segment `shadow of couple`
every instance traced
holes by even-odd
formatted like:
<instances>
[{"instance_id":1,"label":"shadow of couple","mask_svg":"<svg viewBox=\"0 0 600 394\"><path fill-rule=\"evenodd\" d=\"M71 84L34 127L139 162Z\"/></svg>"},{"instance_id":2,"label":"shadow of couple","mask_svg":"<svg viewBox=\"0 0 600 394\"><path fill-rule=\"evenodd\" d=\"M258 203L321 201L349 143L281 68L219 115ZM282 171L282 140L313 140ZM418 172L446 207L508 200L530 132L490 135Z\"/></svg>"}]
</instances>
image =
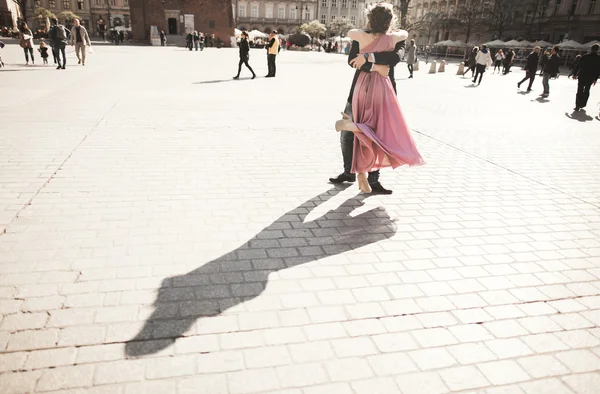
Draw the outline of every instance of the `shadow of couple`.
<instances>
[{"instance_id":1,"label":"shadow of couple","mask_svg":"<svg viewBox=\"0 0 600 394\"><path fill-rule=\"evenodd\" d=\"M265 290L270 274L275 272L346 252L390 238L396 233L396 225L383 207L377 207L351 217L352 212L364 205L364 201L369 195L361 194L347 200L334 210L329 211L317 219L305 222L306 217L316 208L346 189L347 185L332 188L316 196L283 215L248 241L236 249L185 274L164 279L158 292L153 312L137 335L126 343L125 352L127 356L137 357L156 353L170 346L190 328L198 319L216 316L239 304L257 297Z\"/></svg>"}]
</instances>

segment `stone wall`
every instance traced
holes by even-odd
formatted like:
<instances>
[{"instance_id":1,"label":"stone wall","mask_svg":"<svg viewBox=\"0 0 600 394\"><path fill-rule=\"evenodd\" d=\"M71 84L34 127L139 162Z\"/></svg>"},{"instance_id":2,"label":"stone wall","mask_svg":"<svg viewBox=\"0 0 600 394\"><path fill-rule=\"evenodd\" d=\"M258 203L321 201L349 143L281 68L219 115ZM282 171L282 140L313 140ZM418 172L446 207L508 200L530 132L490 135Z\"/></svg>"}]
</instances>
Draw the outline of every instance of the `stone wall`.
<instances>
[{"instance_id":1,"label":"stone wall","mask_svg":"<svg viewBox=\"0 0 600 394\"><path fill-rule=\"evenodd\" d=\"M130 0L131 18L133 40L149 42L150 26L154 25L168 33L167 13L171 17L175 15L181 15L190 14L194 15L194 29L207 34L214 34L222 39L227 47L229 43L229 37L234 36L234 27L231 0L164 0L140 0ZM181 35L185 33L184 23L177 18L177 34Z\"/></svg>"}]
</instances>

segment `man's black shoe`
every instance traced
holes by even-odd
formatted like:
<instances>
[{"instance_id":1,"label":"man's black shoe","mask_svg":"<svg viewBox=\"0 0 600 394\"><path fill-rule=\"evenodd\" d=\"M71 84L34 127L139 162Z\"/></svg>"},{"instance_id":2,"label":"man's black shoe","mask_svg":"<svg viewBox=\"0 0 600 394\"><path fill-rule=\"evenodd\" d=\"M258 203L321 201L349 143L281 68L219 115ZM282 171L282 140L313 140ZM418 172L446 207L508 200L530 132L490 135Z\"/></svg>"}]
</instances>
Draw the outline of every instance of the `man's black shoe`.
<instances>
[{"instance_id":1,"label":"man's black shoe","mask_svg":"<svg viewBox=\"0 0 600 394\"><path fill-rule=\"evenodd\" d=\"M372 190L372 194L379 194L386 195L390 195L394 192L391 190L386 189L381 185L382 184L378 182L376 183L370 184Z\"/></svg>"},{"instance_id":2,"label":"man's black shoe","mask_svg":"<svg viewBox=\"0 0 600 394\"><path fill-rule=\"evenodd\" d=\"M334 184L340 184L346 182L355 182L357 177L353 174L347 174L343 173L334 178L330 178L329 181Z\"/></svg>"}]
</instances>

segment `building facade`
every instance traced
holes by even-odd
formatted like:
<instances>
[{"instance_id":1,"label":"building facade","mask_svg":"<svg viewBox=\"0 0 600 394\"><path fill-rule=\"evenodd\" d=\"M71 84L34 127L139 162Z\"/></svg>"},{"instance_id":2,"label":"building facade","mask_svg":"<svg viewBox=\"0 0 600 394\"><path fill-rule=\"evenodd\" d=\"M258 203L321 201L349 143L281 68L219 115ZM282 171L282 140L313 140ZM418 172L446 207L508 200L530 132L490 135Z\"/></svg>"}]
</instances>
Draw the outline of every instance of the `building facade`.
<instances>
[{"instance_id":1,"label":"building facade","mask_svg":"<svg viewBox=\"0 0 600 394\"><path fill-rule=\"evenodd\" d=\"M422 23L419 27L410 32L419 45L433 44L443 40L466 41L465 24L461 23L460 12L465 6L479 11L472 29L469 41L478 42L490 41L494 39L510 40L515 39L525 39L530 41L543 40L556 43L569 39L582 43L600 39L600 9L599 0L527 0L510 3L512 8L508 16L504 17L505 22L503 28L498 28L498 21L494 16L494 10L507 5L507 0L486 0L480 1L454 0L446 1L412 0L409 15L411 23Z\"/></svg>"},{"instance_id":2,"label":"building facade","mask_svg":"<svg viewBox=\"0 0 600 394\"><path fill-rule=\"evenodd\" d=\"M129 0L131 28L134 40L147 42L150 38L151 26L155 26L169 35L175 35L182 36L188 32L196 30L208 34L214 34L216 38L220 38L226 46L230 46L230 37L234 36L234 20L231 0Z\"/></svg>"},{"instance_id":3,"label":"building facade","mask_svg":"<svg viewBox=\"0 0 600 394\"><path fill-rule=\"evenodd\" d=\"M12 28L17 27L17 21L20 15L17 5L14 1L10 0L0 0L0 27L5 27Z\"/></svg>"},{"instance_id":4,"label":"building facade","mask_svg":"<svg viewBox=\"0 0 600 394\"><path fill-rule=\"evenodd\" d=\"M282 34L287 34L296 32L301 25L316 19L318 14L318 4L317 0L309 1L290 1L238 0L235 6L236 10L236 24L238 29L243 30L258 30L264 32L270 32L275 30Z\"/></svg>"},{"instance_id":5,"label":"building facade","mask_svg":"<svg viewBox=\"0 0 600 394\"><path fill-rule=\"evenodd\" d=\"M365 0L319 0L319 21L324 24L329 28L332 22L337 18L346 19L356 28L360 28L364 27L365 9Z\"/></svg>"},{"instance_id":6,"label":"building facade","mask_svg":"<svg viewBox=\"0 0 600 394\"><path fill-rule=\"evenodd\" d=\"M34 27L41 28L45 28L45 21L43 21L34 17L34 11L38 8L45 8L57 16L61 13L67 11L72 12L78 16L82 25L85 26L89 31L90 25L90 20L91 16L89 0L35 0L27 2L31 8L28 12L27 18Z\"/></svg>"},{"instance_id":7,"label":"building facade","mask_svg":"<svg viewBox=\"0 0 600 394\"><path fill-rule=\"evenodd\" d=\"M89 32L99 36L102 31L106 31L115 27L122 27L127 29L131 27L130 18L130 7L129 0L90 0L91 16L91 32Z\"/></svg>"}]
</instances>

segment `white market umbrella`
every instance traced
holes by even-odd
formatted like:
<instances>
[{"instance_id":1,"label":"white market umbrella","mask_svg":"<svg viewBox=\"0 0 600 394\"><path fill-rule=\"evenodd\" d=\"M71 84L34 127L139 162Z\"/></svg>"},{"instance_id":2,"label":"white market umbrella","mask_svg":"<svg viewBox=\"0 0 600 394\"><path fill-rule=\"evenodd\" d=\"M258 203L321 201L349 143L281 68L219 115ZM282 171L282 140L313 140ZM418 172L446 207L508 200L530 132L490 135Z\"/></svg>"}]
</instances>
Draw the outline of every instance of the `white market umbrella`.
<instances>
[{"instance_id":1,"label":"white market umbrella","mask_svg":"<svg viewBox=\"0 0 600 394\"><path fill-rule=\"evenodd\" d=\"M263 38L267 38L268 36L268 35L255 29L250 32L249 31L249 35L250 39Z\"/></svg>"},{"instance_id":2,"label":"white market umbrella","mask_svg":"<svg viewBox=\"0 0 600 394\"><path fill-rule=\"evenodd\" d=\"M234 35L237 37L241 36L242 32L242 31L236 28L234 30Z\"/></svg>"},{"instance_id":3,"label":"white market umbrella","mask_svg":"<svg viewBox=\"0 0 600 394\"><path fill-rule=\"evenodd\" d=\"M503 41L498 39L493 41L485 43L488 47L492 47L496 48L499 47L503 47L507 44Z\"/></svg>"},{"instance_id":4,"label":"white market umbrella","mask_svg":"<svg viewBox=\"0 0 600 394\"><path fill-rule=\"evenodd\" d=\"M571 40L566 40L568 41L565 41L556 45L558 47L562 49L582 49L583 47L581 44L575 41Z\"/></svg>"},{"instance_id":5,"label":"white market umbrella","mask_svg":"<svg viewBox=\"0 0 600 394\"><path fill-rule=\"evenodd\" d=\"M444 40L446 41L441 41L437 43L434 44L434 46L453 46L456 44L453 41L449 40Z\"/></svg>"},{"instance_id":6,"label":"white market umbrella","mask_svg":"<svg viewBox=\"0 0 600 394\"><path fill-rule=\"evenodd\" d=\"M513 46L520 48L529 48L534 46L534 44L532 42L525 40L522 41L518 43L520 44Z\"/></svg>"},{"instance_id":7,"label":"white market umbrella","mask_svg":"<svg viewBox=\"0 0 600 394\"><path fill-rule=\"evenodd\" d=\"M542 48L550 47L554 45L553 44L549 42L543 40L539 40L534 43L535 46L540 46Z\"/></svg>"},{"instance_id":8,"label":"white market umbrella","mask_svg":"<svg viewBox=\"0 0 600 394\"><path fill-rule=\"evenodd\" d=\"M597 41L592 41L584 44L581 46L588 49L592 49L590 48L595 44L600 45L600 41L595 40Z\"/></svg>"},{"instance_id":9,"label":"white market umbrella","mask_svg":"<svg viewBox=\"0 0 600 394\"><path fill-rule=\"evenodd\" d=\"M508 47L515 47L520 45L520 42L516 40L511 40L507 42L505 42L505 46Z\"/></svg>"}]
</instances>

